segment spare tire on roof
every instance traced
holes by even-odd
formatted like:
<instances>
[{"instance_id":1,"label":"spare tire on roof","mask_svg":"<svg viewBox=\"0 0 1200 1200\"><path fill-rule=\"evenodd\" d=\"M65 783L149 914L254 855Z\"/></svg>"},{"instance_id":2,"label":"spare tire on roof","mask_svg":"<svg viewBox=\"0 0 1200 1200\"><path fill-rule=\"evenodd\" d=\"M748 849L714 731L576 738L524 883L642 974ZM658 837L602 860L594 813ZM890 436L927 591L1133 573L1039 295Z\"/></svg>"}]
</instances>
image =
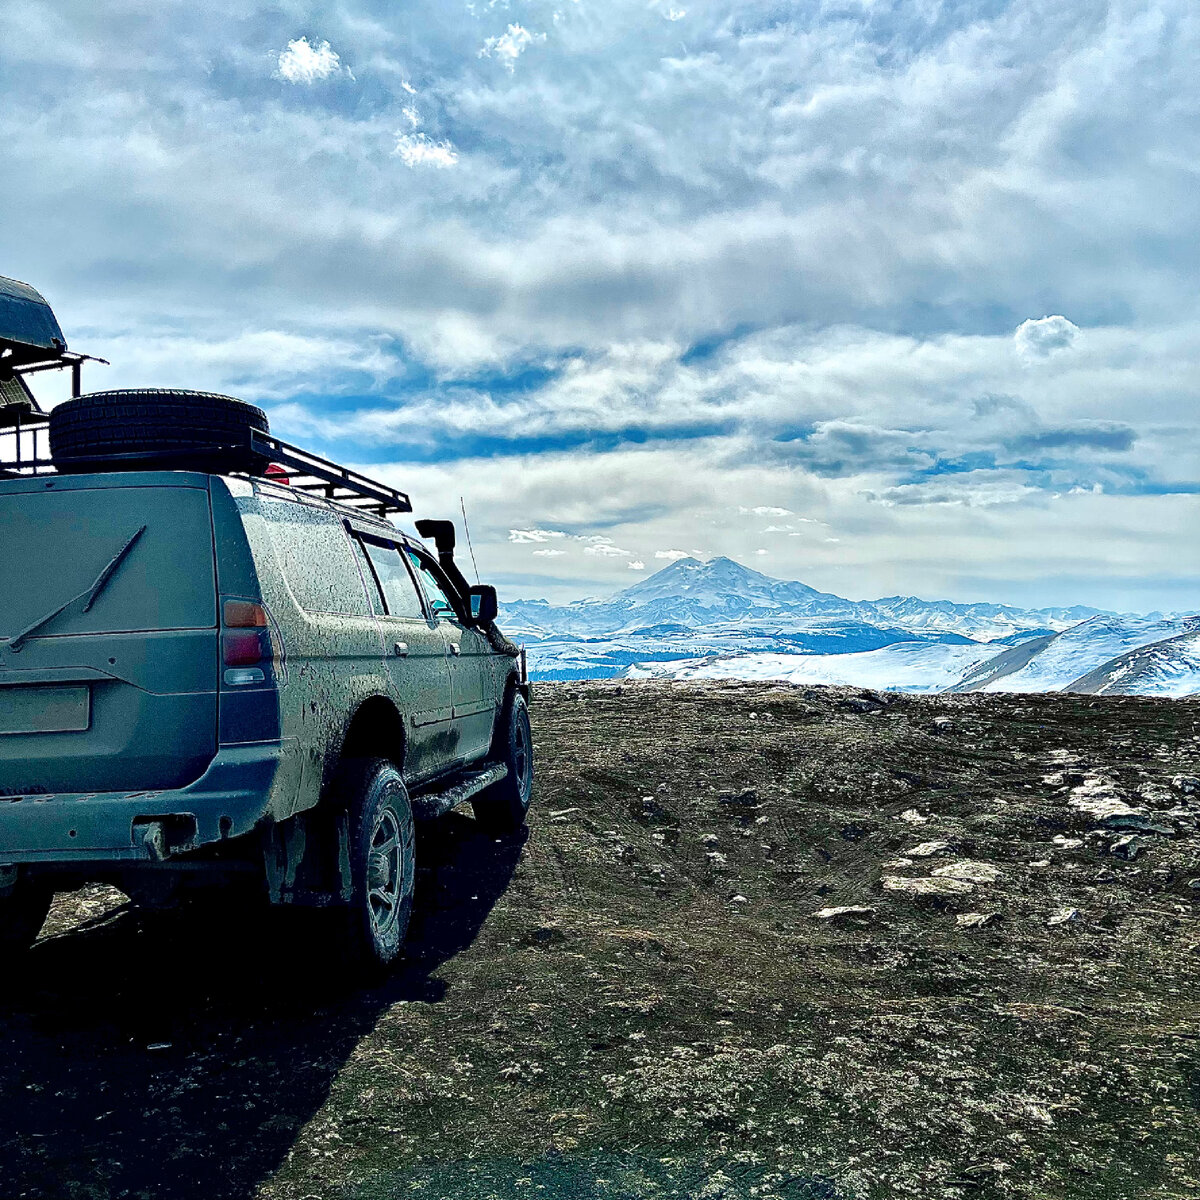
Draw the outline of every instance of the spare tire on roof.
<instances>
[{"instance_id":1,"label":"spare tire on roof","mask_svg":"<svg viewBox=\"0 0 1200 1200\"><path fill-rule=\"evenodd\" d=\"M250 450L250 431L269 433L268 419L262 410L236 398L207 392L159 389L124 389L85 394L56 406L49 415L49 439L52 459L60 472L160 468L193 469L217 472L239 470L262 472L270 460ZM123 460L122 455L138 456Z\"/></svg>"}]
</instances>

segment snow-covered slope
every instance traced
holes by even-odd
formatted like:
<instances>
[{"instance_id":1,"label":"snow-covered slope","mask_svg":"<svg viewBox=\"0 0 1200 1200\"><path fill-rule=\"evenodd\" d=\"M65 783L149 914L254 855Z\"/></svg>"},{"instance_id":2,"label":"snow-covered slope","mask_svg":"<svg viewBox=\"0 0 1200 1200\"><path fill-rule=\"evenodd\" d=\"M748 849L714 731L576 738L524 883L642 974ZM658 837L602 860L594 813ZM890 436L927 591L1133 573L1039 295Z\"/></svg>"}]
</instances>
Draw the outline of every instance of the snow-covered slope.
<instances>
[{"instance_id":1,"label":"snow-covered slope","mask_svg":"<svg viewBox=\"0 0 1200 1200\"><path fill-rule=\"evenodd\" d=\"M1067 690L1091 694L1110 695L1150 695L1168 697L1200 696L1200 622L1193 622L1197 627L1194 631L1139 647L1113 659L1072 682Z\"/></svg>"},{"instance_id":2,"label":"snow-covered slope","mask_svg":"<svg viewBox=\"0 0 1200 1200\"><path fill-rule=\"evenodd\" d=\"M761 653L687 660L682 662L633 665L626 671L626 678L723 679L778 680L794 683L835 684L916 692L939 692L947 690L967 671L994 653L987 645L904 642L865 652L846 654L805 655Z\"/></svg>"},{"instance_id":3,"label":"snow-covered slope","mask_svg":"<svg viewBox=\"0 0 1200 1200\"><path fill-rule=\"evenodd\" d=\"M1047 640L1024 663L1020 662L1020 645L1004 653L1004 661L990 664L987 676L972 682L966 680L958 690L1017 692L1048 692L1068 689L1074 681L1134 649L1188 632L1187 618L1165 618L1157 621L1132 617L1096 616Z\"/></svg>"}]
</instances>

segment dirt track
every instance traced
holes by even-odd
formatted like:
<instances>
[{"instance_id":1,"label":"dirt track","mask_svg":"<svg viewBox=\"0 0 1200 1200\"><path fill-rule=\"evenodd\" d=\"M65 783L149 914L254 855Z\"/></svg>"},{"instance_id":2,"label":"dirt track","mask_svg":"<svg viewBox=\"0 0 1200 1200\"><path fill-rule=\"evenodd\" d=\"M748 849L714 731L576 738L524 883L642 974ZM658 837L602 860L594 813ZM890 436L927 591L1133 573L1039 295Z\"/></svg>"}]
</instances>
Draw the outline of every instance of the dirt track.
<instances>
[{"instance_id":1,"label":"dirt track","mask_svg":"<svg viewBox=\"0 0 1200 1200\"><path fill-rule=\"evenodd\" d=\"M100 889L61 898L23 973L0 995L0 1197L344 1198L417 1197L747 1197L786 1200L874 1197L1200 1198L1200 789L1200 703L1055 697L873 698L835 689L542 684L534 710L540 777L529 837L496 844L457 813L425 834L410 961L384 985L360 990L309 963L303 933L142 919Z\"/></svg>"}]
</instances>

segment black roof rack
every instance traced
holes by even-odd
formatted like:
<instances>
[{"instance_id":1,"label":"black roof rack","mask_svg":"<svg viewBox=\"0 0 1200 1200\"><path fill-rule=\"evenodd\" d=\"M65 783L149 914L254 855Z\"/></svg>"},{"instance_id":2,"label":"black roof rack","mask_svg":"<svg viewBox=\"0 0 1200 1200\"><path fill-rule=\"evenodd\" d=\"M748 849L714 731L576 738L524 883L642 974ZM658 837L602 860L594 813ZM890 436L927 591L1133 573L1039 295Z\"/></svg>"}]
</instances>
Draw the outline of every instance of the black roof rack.
<instances>
[{"instance_id":1,"label":"black roof rack","mask_svg":"<svg viewBox=\"0 0 1200 1200\"><path fill-rule=\"evenodd\" d=\"M266 433L250 430L247 442L189 448L175 453L127 453L89 456L88 461L116 470L142 463L169 469L172 458L185 467L187 460L228 453L231 464L230 474L272 481L264 472L246 470L232 465L250 455L288 469L288 486L349 507L385 516L391 513L405 513L413 511L408 494ZM57 474L57 466L48 454L48 419L38 412L8 428L0 428L0 479Z\"/></svg>"},{"instance_id":2,"label":"black roof rack","mask_svg":"<svg viewBox=\"0 0 1200 1200\"><path fill-rule=\"evenodd\" d=\"M251 430L250 440L252 452L270 459L272 463L290 467L299 474L290 479L291 486L306 491L321 494L327 499L349 506L376 512L382 517L390 512L399 513L412 512L410 497L405 493L283 441L269 434Z\"/></svg>"}]
</instances>

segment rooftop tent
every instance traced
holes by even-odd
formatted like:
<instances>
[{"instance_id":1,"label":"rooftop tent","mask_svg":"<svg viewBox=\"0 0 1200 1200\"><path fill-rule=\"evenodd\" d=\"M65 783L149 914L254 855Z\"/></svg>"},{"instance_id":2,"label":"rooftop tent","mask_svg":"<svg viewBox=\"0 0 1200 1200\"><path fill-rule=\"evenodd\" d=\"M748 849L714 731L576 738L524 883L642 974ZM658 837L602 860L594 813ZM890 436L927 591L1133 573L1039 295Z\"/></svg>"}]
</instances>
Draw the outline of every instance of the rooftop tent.
<instances>
[{"instance_id":1,"label":"rooftop tent","mask_svg":"<svg viewBox=\"0 0 1200 1200\"><path fill-rule=\"evenodd\" d=\"M49 305L36 290L21 282L0 275L0 354L14 365L59 357L67 348L62 331Z\"/></svg>"}]
</instances>

